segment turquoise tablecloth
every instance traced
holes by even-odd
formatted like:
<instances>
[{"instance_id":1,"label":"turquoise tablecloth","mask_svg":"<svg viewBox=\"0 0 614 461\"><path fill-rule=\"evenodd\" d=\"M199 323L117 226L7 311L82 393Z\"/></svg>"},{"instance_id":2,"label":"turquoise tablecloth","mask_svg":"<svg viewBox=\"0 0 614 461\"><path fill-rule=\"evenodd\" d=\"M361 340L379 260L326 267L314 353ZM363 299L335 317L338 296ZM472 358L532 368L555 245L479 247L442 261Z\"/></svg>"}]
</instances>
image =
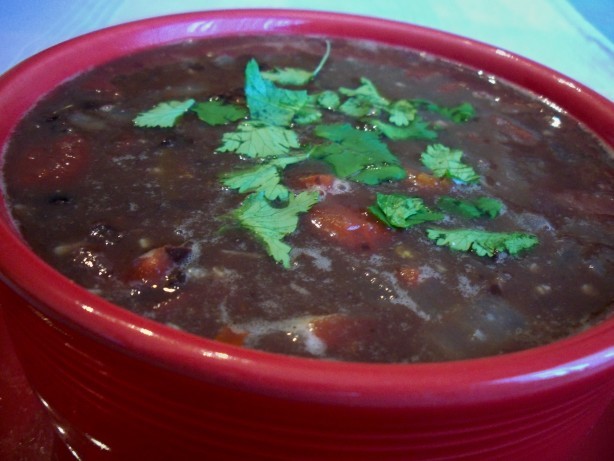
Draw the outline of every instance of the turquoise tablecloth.
<instances>
[{"instance_id":1,"label":"turquoise tablecloth","mask_svg":"<svg viewBox=\"0 0 614 461\"><path fill-rule=\"evenodd\" d=\"M197 10L212 9L269 7L329 10L374 16L419 24L477 39L535 60L560 72L592 88L614 101L614 45L611 40L614 35L614 0L350 0L267 0L185 0L179 1L131 0L0 0L0 73L31 55L56 43L84 33L110 25L151 16Z\"/></svg>"}]
</instances>

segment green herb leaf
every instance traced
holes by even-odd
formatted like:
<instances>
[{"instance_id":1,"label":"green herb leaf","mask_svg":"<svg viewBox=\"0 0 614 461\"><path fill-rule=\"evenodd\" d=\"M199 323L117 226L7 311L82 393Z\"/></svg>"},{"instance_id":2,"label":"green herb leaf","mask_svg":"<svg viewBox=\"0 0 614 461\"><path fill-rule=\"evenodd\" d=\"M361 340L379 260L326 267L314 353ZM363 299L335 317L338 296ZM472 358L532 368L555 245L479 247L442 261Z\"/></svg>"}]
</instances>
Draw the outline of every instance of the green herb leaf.
<instances>
[{"instance_id":1,"label":"green herb leaf","mask_svg":"<svg viewBox=\"0 0 614 461\"><path fill-rule=\"evenodd\" d=\"M398 100L390 105L388 109L387 109L390 115L388 120L392 123L397 126L407 126L415 119L417 112L416 108L410 101L406 100Z\"/></svg>"},{"instance_id":2,"label":"green herb leaf","mask_svg":"<svg viewBox=\"0 0 614 461\"><path fill-rule=\"evenodd\" d=\"M330 90L326 90L316 95L316 101L318 105L326 109L331 110L335 110L339 107L340 103L340 99L338 94L334 91Z\"/></svg>"},{"instance_id":3,"label":"green herb leaf","mask_svg":"<svg viewBox=\"0 0 614 461\"><path fill-rule=\"evenodd\" d=\"M223 125L243 119L248 115L248 109L242 106L233 104L227 104L220 100L216 99L208 101L194 104L191 110L195 112L199 119L211 125Z\"/></svg>"},{"instance_id":4,"label":"green herb leaf","mask_svg":"<svg viewBox=\"0 0 614 461\"><path fill-rule=\"evenodd\" d=\"M317 146L313 149L312 157L324 160L331 165L336 175L341 178L349 179L370 185L374 185L389 180L399 180L406 177L406 172L400 165L398 158L389 151L387 146L380 141L376 133L372 132L356 130L350 124L338 124L334 125L320 125L316 127L315 134L331 141Z\"/></svg>"},{"instance_id":5,"label":"green herb leaf","mask_svg":"<svg viewBox=\"0 0 614 461\"><path fill-rule=\"evenodd\" d=\"M338 109L343 113L349 116L360 118L367 116L373 116L379 114L382 109L387 109L390 103L387 99L381 96L373 83L368 79L364 77L360 79L361 85L354 89L341 87L338 92L349 97Z\"/></svg>"},{"instance_id":6,"label":"green herb leaf","mask_svg":"<svg viewBox=\"0 0 614 461\"><path fill-rule=\"evenodd\" d=\"M253 158L274 157L286 155L290 149L301 147L297 136L294 131L282 127L253 122L244 122L239 125L237 131L225 133L222 139L222 145L217 150L221 152L233 152Z\"/></svg>"},{"instance_id":7,"label":"green herb leaf","mask_svg":"<svg viewBox=\"0 0 614 461\"><path fill-rule=\"evenodd\" d=\"M368 123L372 124L375 128L388 138L392 140L415 139L433 140L437 138L437 132L429 128L429 123L418 117L408 126L400 127L389 124L377 119L369 119Z\"/></svg>"},{"instance_id":8,"label":"green herb leaf","mask_svg":"<svg viewBox=\"0 0 614 461\"><path fill-rule=\"evenodd\" d=\"M429 239L434 240L437 245L442 246L447 246L453 250L462 251L472 251L481 256L487 256L491 257L500 252L506 252L514 256L523 250L530 249L538 243L538 239L535 235L516 232L504 233L486 231L470 229L448 229L432 228L427 230L427 235Z\"/></svg>"},{"instance_id":9,"label":"green herb leaf","mask_svg":"<svg viewBox=\"0 0 614 461\"><path fill-rule=\"evenodd\" d=\"M272 82L264 78L261 73L257 61L251 58L246 67L245 74L246 78L245 91L248 106L250 113L251 119L260 121L270 125L283 126L289 126L295 116L309 101L309 96L305 90L289 90L276 87Z\"/></svg>"},{"instance_id":10,"label":"green herb leaf","mask_svg":"<svg viewBox=\"0 0 614 461\"><path fill-rule=\"evenodd\" d=\"M299 156L285 157L278 158L266 163L250 168L237 170L227 173L222 176L222 183L226 186L232 189L237 189L239 193L254 192L263 192L265 197L269 200L287 200L289 195L289 189L280 183L281 178L280 172L288 165L302 161L309 157L309 154Z\"/></svg>"},{"instance_id":11,"label":"green herb leaf","mask_svg":"<svg viewBox=\"0 0 614 461\"><path fill-rule=\"evenodd\" d=\"M368 208L370 212L390 227L399 228L407 228L430 221L437 221L443 219L444 215L440 213L433 212L425 206L423 200L417 197L410 197L399 194L386 194L376 193L376 204Z\"/></svg>"},{"instance_id":12,"label":"green herb leaf","mask_svg":"<svg viewBox=\"0 0 614 461\"><path fill-rule=\"evenodd\" d=\"M422 153L421 158L422 163L428 168L432 170L434 175L439 178L445 177L465 183L471 183L479 180L479 175L474 171L472 167L462 163L461 158L463 154L461 150L453 150L441 144L428 145L426 151Z\"/></svg>"},{"instance_id":13,"label":"green herb leaf","mask_svg":"<svg viewBox=\"0 0 614 461\"><path fill-rule=\"evenodd\" d=\"M301 69L285 67L287 68L277 68L271 71L262 72L262 76L267 79L280 85L301 86L305 85L315 78L326 62L330 54L331 45L329 41L326 41L326 50L315 70L311 72Z\"/></svg>"},{"instance_id":14,"label":"green herb leaf","mask_svg":"<svg viewBox=\"0 0 614 461\"><path fill-rule=\"evenodd\" d=\"M475 117L475 108L470 104L465 102L458 105L459 106L447 107L441 106L427 100L421 99L413 99L411 102L424 108L429 111L437 113L457 123L467 122Z\"/></svg>"},{"instance_id":15,"label":"green herb leaf","mask_svg":"<svg viewBox=\"0 0 614 461\"><path fill-rule=\"evenodd\" d=\"M133 121L136 126L141 127L160 127L164 128L173 127L179 118L194 105L195 101L194 99L189 99L185 101L169 101L160 103L153 108L136 116Z\"/></svg>"},{"instance_id":16,"label":"green herb leaf","mask_svg":"<svg viewBox=\"0 0 614 461\"><path fill-rule=\"evenodd\" d=\"M296 230L298 223L298 215L307 211L318 202L319 196L318 191L308 191L295 195L290 195L287 205L280 208L272 206L263 193L255 193L248 196L240 206L231 213L239 222L245 228L263 243L269 255L286 268L290 267L290 255L291 247L281 240Z\"/></svg>"},{"instance_id":17,"label":"green herb leaf","mask_svg":"<svg viewBox=\"0 0 614 461\"><path fill-rule=\"evenodd\" d=\"M469 218L478 218L483 216L487 216L491 218L497 217L500 213L503 207L503 203L496 199L487 197L482 197L471 200L463 200L457 199L447 196L442 196L437 202L437 206L442 210Z\"/></svg>"}]
</instances>

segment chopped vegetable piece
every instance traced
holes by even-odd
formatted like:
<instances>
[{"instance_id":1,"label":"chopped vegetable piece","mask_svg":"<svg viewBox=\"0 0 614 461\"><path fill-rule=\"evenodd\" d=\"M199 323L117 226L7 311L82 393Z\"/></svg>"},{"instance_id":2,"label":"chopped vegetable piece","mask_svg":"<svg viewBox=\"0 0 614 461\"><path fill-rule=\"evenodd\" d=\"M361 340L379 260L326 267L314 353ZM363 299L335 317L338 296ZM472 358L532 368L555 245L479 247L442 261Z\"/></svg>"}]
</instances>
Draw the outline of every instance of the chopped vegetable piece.
<instances>
[{"instance_id":1,"label":"chopped vegetable piece","mask_svg":"<svg viewBox=\"0 0 614 461\"><path fill-rule=\"evenodd\" d=\"M437 206L441 209L448 212L457 214L469 218L478 218L483 216L487 216L491 218L497 217L500 213L503 207L503 203L496 199L487 197L482 197L471 200L462 200L453 198L448 196L443 196L437 202Z\"/></svg>"},{"instance_id":2,"label":"chopped vegetable piece","mask_svg":"<svg viewBox=\"0 0 614 461\"><path fill-rule=\"evenodd\" d=\"M376 133L356 130L350 124L339 124L335 125L319 125L315 130L315 134L331 141L315 147L311 157L322 159L332 166L336 175L341 178L345 178L371 185L375 185L388 180L394 181L406 178L406 171L400 167L398 158L388 150L387 145L380 141Z\"/></svg>"},{"instance_id":3,"label":"chopped vegetable piece","mask_svg":"<svg viewBox=\"0 0 614 461\"><path fill-rule=\"evenodd\" d=\"M189 99L185 101L169 101L160 103L153 108L140 114L134 118L134 124L139 127L161 127L165 128L172 127L176 124L177 120L195 104L195 99Z\"/></svg>"},{"instance_id":4,"label":"chopped vegetable piece","mask_svg":"<svg viewBox=\"0 0 614 461\"><path fill-rule=\"evenodd\" d=\"M247 109L243 106L232 104L227 104L217 98L209 101L194 104L191 109L196 113L199 119L211 125L224 125L230 122L234 122L245 118L248 114Z\"/></svg>"},{"instance_id":5,"label":"chopped vegetable piece","mask_svg":"<svg viewBox=\"0 0 614 461\"><path fill-rule=\"evenodd\" d=\"M253 158L275 157L287 154L290 149L300 147L297 135L292 130L277 126L273 126L255 122L244 122L239 125L237 131L225 133L222 139L223 145L217 149L221 152L233 152Z\"/></svg>"},{"instance_id":6,"label":"chopped vegetable piece","mask_svg":"<svg viewBox=\"0 0 614 461\"><path fill-rule=\"evenodd\" d=\"M309 220L313 232L346 248L354 250L374 250L390 240L391 232L377 220L367 213L352 209L340 204L326 200L313 207L309 214Z\"/></svg>"},{"instance_id":7,"label":"chopped vegetable piece","mask_svg":"<svg viewBox=\"0 0 614 461\"><path fill-rule=\"evenodd\" d=\"M461 159L463 152L459 150L451 149L441 144L428 145L426 151L422 153L421 158L422 163L428 168L432 170L434 175L439 178L446 177L464 183L470 183L478 181L480 177L471 166L462 163Z\"/></svg>"},{"instance_id":8,"label":"chopped vegetable piece","mask_svg":"<svg viewBox=\"0 0 614 461\"><path fill-rule=\"evenodd\" d=\"M439 178L427 173L410 169L406 169L407 174L407 178L406 182L409 184L411 189L415 189L423 193L427 191L432 192L441 192L441 193L449 191L452 186L452 182L447 178Z\"/></svg>"},{"instance_id":9,"label":"chopped vegetable piece","mask_svg":"<svg viewBox=\"0 0 614 461\"><path fill-rule=\"evenodd\" d=\"M435 221L443 219L444 215L440 213L433 212L426 207L421 198L404 196L399 194L387 194L377 193L376 200L376 204L369 207L369 211L388 226L395 228L408 228L418 224L430 221Z\"/></svg>"},{"instance_id":10,"label":"chopped vegetable piece","mask_svg":"<svg viewBox=\"0 0 614 461\"><path fill-rule=\"evenodd\" d=\"M246 78L245 89L246 97L251 119L260 121L270 125L283 126L289 126L295 116L309 101L309 96L305 90L290 90L276 87L272 82L264 78L260 72L258 64L255 59L251 59L246 66L245 74Z\"/></svg>"},{"instance_id":11,"label":"chopped vegetable piece","mask_svg":"<svg viewBox=\"0 0 614 461\"><path fill-rule=\"evenodd\" d=\"M429 239L434 240L437 245L446 246L454 250L463 251L472 251L481 256L487 256L491 257L500 252L506 252L513 256L523 250L530 249L538 243L537 237L531 234L516 232L505 233L493 232L471 229L446 229L432 228L427 230L427 235Z\"/></svg>"},{"instance_id":12,"label":"chopped vegetable piece","mask_svg":"<svg viewBox=\"0 0 614 461\"><path fill-rule=\"evenodd\" d=\"M281 240L296 230L298 223L298 214L307 212L312 206L318 202L319 194L315 191L307 191L294 195L289 195L287 204L282 207L273 207L262 192L250 194L239 207L231 213L239 222L245 228L264 244L269 255L286 268L290 267L290 255L291 247Z\"/></svg>"}]
</instances>

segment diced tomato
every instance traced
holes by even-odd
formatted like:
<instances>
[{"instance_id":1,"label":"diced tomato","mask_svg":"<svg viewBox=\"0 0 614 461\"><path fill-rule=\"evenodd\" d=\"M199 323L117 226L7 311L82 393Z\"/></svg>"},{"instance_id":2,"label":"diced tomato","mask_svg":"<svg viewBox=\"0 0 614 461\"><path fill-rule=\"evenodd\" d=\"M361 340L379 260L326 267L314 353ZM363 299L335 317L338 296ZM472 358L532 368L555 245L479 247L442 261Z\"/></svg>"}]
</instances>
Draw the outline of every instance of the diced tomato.
<instances>
[{"instance_id":1,"label":"diced tomato","mask_svg":"<svg viewBox=\"0 0 614 461\"><path fill-rule=\"evenodd\" d=\"M80 135L70 133L62 136L49 145L32 147L27 153L18 160L15 170L15 182L23 187L42 189L55 189L72 184L82 178L90 163L90 150L87 142Z\"/></svg>"},{"instance_id":2,"label":"diced tomato","mask_svg":"<svg viewBox=\"0 0 614 461\"><path fill-rule=\"evenodd\" d=\"M321 189L326 190L331 189L333 185L335 180L335 176L328 174L313 174L311 175L303 176L296 179L296 184L302 188L309 189Z\"/></svg>"},{"instance_id":3,"label":"diced tomato","mask_svg":"<svg viewBox=\"0 0 614 461\"><path fill-rule=\"evenodd\" d=\"M428 191L439 193L445 193L449 191L452 186L452 182L446 178L441 179L429 174L411 169L406 169L407 173L406 183L415 190L423 191L427 192Z\"/></svg>"},{"instance_id":4,"label":"diced tomato","mask_svg":"<svg viewBox=\"0 0 614 461\"><path fill-rule=\"evenodd\" d=\"M333 202L324 201L318 204L311 209L308 217L311 228L315 233L351 249L368 250L377 248L388 241L391 236L391 231L365 211L361 212Z\"/></svg>"},{"instance_id":5,"label":"diced tomato","mask_svg":"<svg viewBox=\"0 0 614 461\"><path fill-rule=\"evenodd\" d=\"M400 267L397 272L398 279L405 285L410 286L414 286L418 284L420 279L420 269L413 267Z\"/></svg>"},{"instance_id":6,"label":"diced tomato","mask_svg":"<svg viewBox=\"0 0 614 461\"><path fill-rule=\"evenodd\" d=\"M190 255L190 249L182 247L163 246L152 249L136 258L133 262L125 277L128 282L137 282L137 283L150 286L164 284L169 274L183 262Z\"/></svg>"},{"instance_id":7,"label":"diced tomato","mask_svg":"<svg viewBox=\"0 0 614 461\"><path fill-rule=\"evenodd\" d=\"M243 346L245 342L246 337L248 336L248 332L244 331L236 331L228 326L222 326L218 332L215 338L215 340L228 344L239 346Z\"/></svg>"},{"instance_id":8,"label":"diced tomato","mask_svg":"<svg viewBox=\"0 0 614 461\"><path fill-rule=\"evenodd\" d=\"M327 351L334 353L341 351L350 351L368 342L369 337L373 335L373 320L365 317L354 317L342 314L333 314L320 317L311 322L312 332L326 344Z\"/></svg>"}]
</instances>

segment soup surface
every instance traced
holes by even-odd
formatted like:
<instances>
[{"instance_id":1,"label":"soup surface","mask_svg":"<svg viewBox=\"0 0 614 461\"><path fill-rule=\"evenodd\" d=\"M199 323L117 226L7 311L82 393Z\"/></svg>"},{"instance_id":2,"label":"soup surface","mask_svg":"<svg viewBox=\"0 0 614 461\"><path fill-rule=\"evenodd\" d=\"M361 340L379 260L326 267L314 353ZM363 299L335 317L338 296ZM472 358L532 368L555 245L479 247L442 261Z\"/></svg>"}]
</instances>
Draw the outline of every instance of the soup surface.
<instances>
[{"instance_id":1,"label":"soup surface","mask_svg":"<svg viewBox=\"0 0 614 461\"><path fill-rule=\"evenodd\" d=\"M494 355L542 345L580 331L612 314L614 294L614 162L607 148L555 104L518 90L491 75L407 50L365 42L274 36L188 42L137 54L105 65L70 80L42 100L20 123L5 153L4 183L14 218L25 239L41 257L77 283L123 307L176 328L229 343L286 354L363 362L432 362Z\"/></svg>"}]
</instances>

